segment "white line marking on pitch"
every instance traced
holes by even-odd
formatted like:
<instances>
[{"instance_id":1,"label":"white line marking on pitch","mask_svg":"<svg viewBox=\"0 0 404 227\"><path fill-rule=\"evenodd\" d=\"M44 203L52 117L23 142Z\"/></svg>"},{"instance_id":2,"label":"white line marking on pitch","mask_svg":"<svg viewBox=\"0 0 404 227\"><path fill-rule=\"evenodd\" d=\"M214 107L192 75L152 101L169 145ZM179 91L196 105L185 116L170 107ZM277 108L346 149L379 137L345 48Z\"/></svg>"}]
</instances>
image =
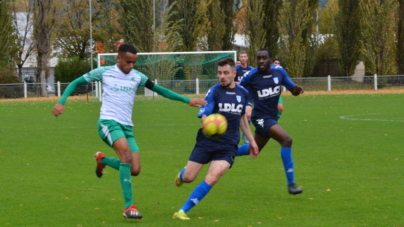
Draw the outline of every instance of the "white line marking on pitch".
<instances>
[{"instance_id":1,"label":"white line marking on pitch","mask_svg":"<svg viewBox=\"0 0 404 227\"><path fill-rule=\"evenodd\" d=\"M388 115L388 113L369 113L365 114L361 114L351 115L342 116L338 117L341 119L348 120L367 121L404 121L404 118L394 118L390 119L382 118L360 118L361 116L378 115Z\"/></svg>"}]
</instances>

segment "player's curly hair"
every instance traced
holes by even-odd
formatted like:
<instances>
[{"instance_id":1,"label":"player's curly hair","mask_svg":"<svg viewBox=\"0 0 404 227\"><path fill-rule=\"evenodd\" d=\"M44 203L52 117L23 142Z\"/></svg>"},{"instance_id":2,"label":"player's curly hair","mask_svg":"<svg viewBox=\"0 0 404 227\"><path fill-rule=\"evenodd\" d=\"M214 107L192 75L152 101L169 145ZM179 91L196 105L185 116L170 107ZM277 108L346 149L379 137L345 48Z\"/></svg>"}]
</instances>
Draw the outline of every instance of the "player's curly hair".
<instances>
[{"instance_id":1,"label":"player's curly hair","mask_svg":"<svg viewBox=\"0 0 404 227\"><path fill-rule=\"evenodd\" d=\"M132 53L133 54L137 54L138 52L137 50L133 45L125 43L125 44L120 45L118 49L118 54L122 54L128 52Z\"/></svg>"}]
</instances>

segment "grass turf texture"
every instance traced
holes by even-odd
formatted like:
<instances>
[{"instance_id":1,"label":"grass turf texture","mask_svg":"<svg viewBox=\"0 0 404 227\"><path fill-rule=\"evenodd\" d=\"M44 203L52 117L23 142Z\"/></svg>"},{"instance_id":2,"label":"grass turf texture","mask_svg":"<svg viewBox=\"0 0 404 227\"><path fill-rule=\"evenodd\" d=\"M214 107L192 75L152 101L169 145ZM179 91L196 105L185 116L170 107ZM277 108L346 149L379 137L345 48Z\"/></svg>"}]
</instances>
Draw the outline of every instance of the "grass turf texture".
<instances>
[{"instance_id":1,"label":"grass turf texture","mask_svg":"<svg viewBox=\"0 0 404 227\"><path fill-rule=\"evenodd\" d=\"M196 117L198 109L189 107L179 102L158 99L136 101L134 113L134 132L141 151L142 173L133 179L135 203L144 216L144 220L127 220L122 217L123 201L117 171L107 167L104 175L100 180L94 175L95 163L93 155L96 151L102 151L108 156L117 156L98 136L96 126L99 114L100 103L71 99L67 103L65 113L56 118L49 113L56 100L34 101L14 101L0 102L1 127L0 154L0 226L212 226L404 226L403 217L402 191L404 166L403 147L404 106L402 102L404 94L312 95L307 94L299 97L284 96L285 111L279 123L293 138L295 174L298 185L304 189L304 194L293 196L287 193L285 177L279 153L279 145L271 140L256 160L245 157L237 157L234 165L204 199L188 213L190 221L172 220L172 215L185 201L195 186L201 182L206 172L205 167L195 182L178 188L173 183L174 177L186 163L194 144L196 132L201 123Z\"/></svg>"}]
</instances>

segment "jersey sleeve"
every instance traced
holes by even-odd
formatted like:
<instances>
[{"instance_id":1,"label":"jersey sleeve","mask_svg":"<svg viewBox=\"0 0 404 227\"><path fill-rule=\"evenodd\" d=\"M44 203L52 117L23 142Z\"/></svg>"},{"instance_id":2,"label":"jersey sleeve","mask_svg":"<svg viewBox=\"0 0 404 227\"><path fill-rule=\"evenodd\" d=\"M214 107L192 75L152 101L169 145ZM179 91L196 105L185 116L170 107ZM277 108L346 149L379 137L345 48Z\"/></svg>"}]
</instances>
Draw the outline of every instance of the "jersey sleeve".
<instances>
[{"instance_id":1,"label":"jersey sleeve","mask_svg":"<svg viewBox=\"0 0 404 227\"><path fill-rule=\"evenodd\" d=\"M240 85L244 87L248 87L250 84L250 79L253 74L257 72L257 68L254 68L248 72L246 76L244 76L240 82Z\"/></svg>"},{"instance_id":2,"label":"jersey sleeve","mask_svg":"<svg viewBox=\"0 0 404 227\"><path fill-rule=\"evenodd\" d=\"M163 87L156 84L155 83L152 89L152 90L156 92L164 97L172 100L181 101L185 103L189 103L191 99L188 97L183 96L173 91Z\"/></svg>"},{"instance_id":3,"label":"jersey sleeve","mask_svg":"<svg viewBox=\"0 0 404 227\"><path fill-rule=\"evenodd\" d=\"M139 71L133 69L141 78L141 80L138 87L143 88L144 88L147 81L149 79L146 75Z\"/></svg>"},{"instance_id":4,"label":"jersey sleeve","mask_svg":"<svg viewBox=\"0 0 404 227\"><path fill-rule=\"evenodd\" d=\"M102 79L103 73L112 67L116 67L114 66L110 66L106 67L101 67L94 69L87 73L83 75L83 78L89 83L95 81L102 81Z\"/></svg>"},{"instance_id":5,"label":"jersey sleeve","mask_svg":"<svg viewBox=\"0 0 404 227\"><path fill-rule=\"evenodd\" d=\"M287 70L285 70L281 67L277 67L276 70L279 70L282 74L283 79L282 81L282 85L284 86L289 90L296 86L296 85L289 77L286 71Z\"/></svg>"},{"instance_id":6,"label":"jersey sleeve","mask_svg":"<svg viewBox=\"0 0 404 227\"><path fill-rule=\"evenodd\" d=\"M58 101L57 103L63 104L64 105L67 99L76 89L82 85L86 84L89 82L83 77L85 76L81 76L70 83L66 88L63 93L61 97Z\"/></svg>"},{"instance_id":7,"label":"jersey sleeve","mask_svg":"<svg viewBox=\"0 0 404 227\"><path fill-rule=\"evenodd\" d=\"M198 117L200 118L204 115L208 116L211 114L212 114L214 108L216 104L214 97L214 90L215 86L209 89L206 95L205 99L208 103L207 105L201 106L201 107L198 113Z\"/></svg>"}]
</instances>

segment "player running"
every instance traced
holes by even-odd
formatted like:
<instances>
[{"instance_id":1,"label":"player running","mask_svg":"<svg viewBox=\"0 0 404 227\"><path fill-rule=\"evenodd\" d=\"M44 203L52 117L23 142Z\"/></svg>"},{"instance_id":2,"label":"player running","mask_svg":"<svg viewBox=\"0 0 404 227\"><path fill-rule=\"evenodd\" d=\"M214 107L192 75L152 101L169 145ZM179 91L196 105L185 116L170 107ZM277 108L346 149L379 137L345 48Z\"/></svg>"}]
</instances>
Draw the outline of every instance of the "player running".
<instances>
[{"instance_id":1,"label":"player running","mask_svg":"<svg viewBox=\"0 0 404 227\"><path fill-rule=\"evenodd\" d=\"M298 194L304 191L296 185L294 177L294 164L292 156L292 139L277 122L278 112L278 100L281 94L281 85L285 86L295 97L304 92L303 88L295 84L289 77L283 68L275 65L271 65L272 55L268 49L260 49L257 53L257 63L258 67L250 71L242 80L240 84L248 89L252 98L254 105L252 113L251 120L256 128L254 137L260 151L262 150L269 140L271 138L275 139L281 146L280 154L282 159L287 180L288 192L293 195ZM249 144L244 144L239 147L238 155L249 155Z\"/></svg>"},{"instance_id":2,"label":"player running","mask_svg":"<svg viewBox=\"0 0 404 227\"><path fill-rule=\"evenodd\" d=\"M95 81L101 81L103 89L103 99L100 116L98 123L98 132L102 140L115 151L119 158L107 157L99 151L95 155L97 164L96 169L96 175L100 178L103 174L103 169L107 166L111 167L119 171L119 179L125 203L123 214L124 218L141 219L143 216L137 209L133 202L132 185L131 175L136 176L140 174L141 165L140 161L139 148L134 137L133 132L132 113L137 88L145 87L156 92L164 97L173 100L181 101L195 107L206 104L206 100L196 98L190 99L158 85L149 80L147 76L138 71L133 69L138 57L136 48L129 44L122 44L118 50L118 63L113 66L106 66L95 69L78 78L71 82L64 92L62 96L52 110L52 112L56 117L63 113L66 100L79 86Z\"/></svg>"},{"instance_id":3,"label":"player running","mask_svg":"<svg viewBox=\"0 0 404 227\"><path fill-rule=\"evenodd\" d=\"M218 73L219 83L212 87L208 92L205 98L208 104L201 107L198 116L203 121L209 115L213 113L219 113L226 117L228 124L228 128L224 135L217 139L212 139L205 136L200 128L197 134L197 141L186 166L178 174L175 179L175 183L178 187L185 183L189 183L193 182L204 165L210 163L207 175L205 177L204 181L195 188L183 206L173 215L173 219L190 220L186 213L203 199L220 178L232 165L238 148L238 144L240 139L239 132L240 127L250 141L249 149L252 157L256 157L258 153L258 148L253 138L245 112L245 108L250 99L247 90L234 82L234 78L236 75L234 59L227 58L218 62Z\"/></svg>"}]
</instances>

